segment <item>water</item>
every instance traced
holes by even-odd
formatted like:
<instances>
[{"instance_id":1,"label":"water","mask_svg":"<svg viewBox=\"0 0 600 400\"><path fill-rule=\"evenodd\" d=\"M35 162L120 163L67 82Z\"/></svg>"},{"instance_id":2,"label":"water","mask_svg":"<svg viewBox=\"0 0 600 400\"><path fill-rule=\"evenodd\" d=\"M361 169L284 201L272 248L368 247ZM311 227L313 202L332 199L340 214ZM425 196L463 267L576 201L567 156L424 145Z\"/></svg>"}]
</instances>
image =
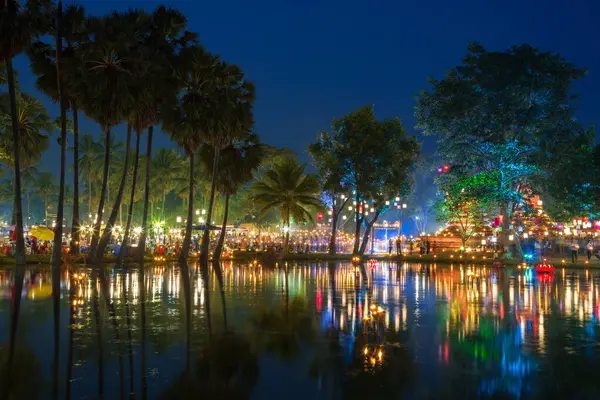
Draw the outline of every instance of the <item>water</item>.
<instances>
[{"instance_id":1,"label":"water","mask_svg":"<svg viewBox=\"0 0 600 400\"><path fill-rule=\"evenodd\" d=\"M434 266L379 263L357 268L347 263L313 264L292 263L272 268L249 265L222 264L222 293L217 271L205 271L195 265L183 268L173 265L147 267L142 274L140 269L107 267L95 272L83 266L60 270L60 301L53 303L51 268L26 269L18 319L12 319L15 270L0 270L0 399L9 388L14 399L57 398L89 399L146 398L228 398L279 399L392 398L425 399L476 398L600 398L599 298L600 272L580 270L557 270L556 276L538 276L519 270L496 270L479 266ZM11 328L16 326L12 375L6 376ZM374 316L372 306L384 310ZM55 304L60 312L55 324Z\"/></svg>"}]
</instances>

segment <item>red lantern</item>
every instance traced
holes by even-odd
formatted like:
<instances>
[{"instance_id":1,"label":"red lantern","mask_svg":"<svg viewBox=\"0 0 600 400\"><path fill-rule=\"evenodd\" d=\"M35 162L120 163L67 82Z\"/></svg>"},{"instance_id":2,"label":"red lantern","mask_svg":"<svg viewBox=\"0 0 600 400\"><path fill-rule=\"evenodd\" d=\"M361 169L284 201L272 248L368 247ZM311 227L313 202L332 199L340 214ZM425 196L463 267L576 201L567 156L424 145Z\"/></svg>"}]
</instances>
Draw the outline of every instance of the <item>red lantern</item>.
<instances>
[{"instance_id":1,"label":"red lantern","mask_svg":"<svg viewBox=\"0 0 600 400\"><path fill-rule=\"evenodd\" d=\"M318 221L322 221L323 219L323 214L319 212L317 215L317 219Z\"/></svg>"}]
</instances>

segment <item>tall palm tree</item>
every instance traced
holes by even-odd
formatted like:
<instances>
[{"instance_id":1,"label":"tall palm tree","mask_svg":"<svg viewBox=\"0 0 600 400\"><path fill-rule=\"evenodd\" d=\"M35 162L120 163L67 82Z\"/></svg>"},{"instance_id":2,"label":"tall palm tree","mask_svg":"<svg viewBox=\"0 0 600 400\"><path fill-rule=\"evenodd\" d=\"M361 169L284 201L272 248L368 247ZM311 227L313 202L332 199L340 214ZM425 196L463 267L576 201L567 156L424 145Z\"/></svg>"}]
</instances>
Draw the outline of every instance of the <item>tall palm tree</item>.
<instances>
[{"instance_id":1,"label":"tall palm tree","mask_svg":"<svg viewBox=\"0 0 600 400\"><path fill-rule=\"evenodd\" d=\"M56 181L56 177L52 173L48 172L39 172L34 184L36 192L42 199L44 204L44 218L46 226L50 226L48 218L48 212L50 205L51 197L55 194L57 186ZM61 223L58 220L57 223Z\"/></svg>"},{"instance_id":2,"label":"tall palm tree","mask_svg":"<svg viewBox=\"0 0 600 400\"><path fill-rule=\"evenodd\" d=\"M12 132L14 183L14 210L16 245L16 264L22 267L25 263L25 257L23 231L23 222L21 196L20 157L21 148L20 139L22 129L19 125L18 118L18 110L15 80L12 59L23 51L33 37L43 33L51 23L44 16L49 15L43 11L44 2L35 1L29 2L26 9L22 10L17 0L5 0L0 3L0 57L3 61L6 69L6 79L8 86L8 93Z\"/></svg>"},{"instance_id":3,"label":"tall palm tree","mask_svg":"<svg viewBox=\"0 0 600 400\"><path fill-rule=\"evenodd\" d=\"M81 76L82 63L78 48L87 37L84 27L84 13L81 7L73 5L67 7L63 14L62 3L60 0L55 14L56 24L50 31L49 37L55 37L54 44L38 40L33 43L28 52L30 57L32 70L38 77L36 83L37 87L60 105L60 122L59 127L61 134L61 170L57 216L62 220L64 197L64 180L66 160L66 150L67 142L66 137L67 129L66 112L70 108L73 116L74 154L74 160L78 160L78 135L77 84L72 84ZM71 246L76 252L79 239L79 212L78 167L75 161L74 166L74 198L72 240ZM56 234L58 239L62 233L62 224L59 224Z\"/></svg>"},{"instance_id":4,"label":"tall palm tree","mask_svg":"<svg viewBox=\"0 0 600 400\"><path fill-rule=\"evenodd\" d=\"M138 260L143 261L146 246L148 208L150 197L151 163L153 126L158 123L161 108L165 106L169 107L175 102L175 98L180 87L177 79L173 71L179 64L181 50L195 44L197 39L197 34L185 30L187 22L185 15L177 10L159 6L151 15L149 29L144 39L142 49L142 57L150 61L142 64L146 67L140 71L138 78L143 84L143 91L136 104L132 117L135 121L133 124L137 132L148 131L147 139L142 229L138 246Z\"/></svg>"},{"instance_id":5,"label":"tall palm tree","mask_svg":"<svg viewBox=\"0 0 600 400\"><path fill-rule=\"evenodd\" d=\"M210 70L220 63L218 58L210 54L200 46L182 49L182 57L177 74L183 88L174 107L164 112L163 123L163 128L172 137L175 142L183 148L189 161L189 177L188 210L185 235L179 260L180 263L185 263L189 252L193 220L194 198L194 176L195 154L199 147L204 143L206 122L205 106L208 101L206 88L210 82Z\"/></svg>"},{"instance_id":6,"label":"tall palm tree","mask_svg":"<svg viewBox=\"0 0 600 400\"><path fill-rule=\"evenodd\" d=\"M136 11L121 14L114 12L103 18L91 18L87 20L86 27L93 39L83 45L82 49L86 66L83 75L81 90L82 107L86 115L97 122L103 128L105 143L105 151L101 190L96 221L94 225L92 240L89 251L89 259L93 262L97 260L97 251L104 205L107 187L110 159L111 129L125 119L131 109L134 99L133 93L135 89L131 79L133 67L129 59L131 38L127 29L131 20L137 18Z\"/></svg>"},{"instance_id":7,"label":"tall palm tree","mask_svg":"<svg viewBox=\"0 0 600 400\"><path fill-rule=\"evenodd\" d=\"M288 250L290 227L290 221L301 222L309 221L314 223L311 209L322 209L322 205L319 194L319 183L315 174L305 174L305 164L298 164L295 157L282 160L261 174L252 186L252 200L262 207L260 214L264 214L274 207L280 210L285 233L284 244L284 255Z\"/></svg>"},{"instance_id":8,"label":"tall palm tree","mask_svg":"<svg viewBox=\"0 0 600 400\"><path fill-rule=\"evenodd\" d=\"M246 78L240 68L234 65L221 62L211 66L207 81L211 85L205 85L205 92L208 98L205 104L204 110L206 127L205 131L206 139L214 148L212 176L207 215L207 227L211 225L220 153L222 149L228 147L237 138L243 137L253 124L252 107L255 96L254 87ZM208 260L208 255L210 236L210 229L205 229L203 233L200 260L205 264Z\"/></svg>"},{"instance_id":9,"label":"tall palm tree","mask_svg":"<svg viewBox=\"0 0 600 400\"><path fill-rule=\"evenodd\" d=\"M221 151L217 173L217 180L216 185L219 192L225 196L223 215L223 221L219 238L215 249L213 258L217 261L220 259L226 233L230 197L235 195L239 187L247 183L252 180L254 171L259 167L263 159L264 153L264 146L260 143L258 135L252 132L248 132L246 136ZM205 145L202 149L201 155L208 171L212 175L212 164L214 152L210 145Z\"/></svg>"}]
</instances>

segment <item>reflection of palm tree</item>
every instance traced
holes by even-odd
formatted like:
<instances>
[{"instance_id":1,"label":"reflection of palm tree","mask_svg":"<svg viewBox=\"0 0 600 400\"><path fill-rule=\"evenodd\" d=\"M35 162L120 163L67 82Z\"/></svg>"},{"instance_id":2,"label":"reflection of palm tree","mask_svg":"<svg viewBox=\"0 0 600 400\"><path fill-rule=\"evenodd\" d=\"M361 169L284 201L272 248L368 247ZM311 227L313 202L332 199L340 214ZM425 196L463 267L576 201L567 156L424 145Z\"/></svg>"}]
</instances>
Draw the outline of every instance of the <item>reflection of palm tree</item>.
<instances>
[{"instance_id":1,"label":"reflection of palm tree","mask_svg":"<svg viewBox=\"0 0 600 400\"><path fill-rule=\"evenodd\" d=\"M191 337L191 289L189 271L187 264L181 262L180 267L180 273L182 278L183 284L185 308L186 322L186 351L185 349L186 357L185 368L186 374L190 374L190 359Z\"/></svg>"},{"instance_id":2,"label":"reflection of palm tree","mask_svg":"<svg viewBox=\"0 0 600 400\"><path fill-rule=\"evenodd\" d=\"M146 297L145 274L145 265L142 263L139 270L139 277L138 284L140 295L140 322L141 326L140 329L141 341L140 339L141 347L141 368L140 366L142 389L142 400L147 399L147 385L146 362Z\"/></svg>"},{"instance_id":3,"label":"reflection of palm tree","mask_svg":"<svg viewBox=\"0 0 600 400\"><path fill-rule=\"evenodd\" d=\"M99 270L100 285L107 309L115 331L115 338L117 349L119 368L120 394L123 399L124 381L124 365L121 344L119 329L117 322L114 303L109 296L108 283L105 268L97 264L94 268Z\"/></svg>"},{"instance_id":4,"label":"reflection of palm tree","mask_svg":"<svg viewBox=\"0 0 600 400\"><path fill-rule=\"evenodd\" d=\"M52 271L52 287L53 309L53 322L54 344L53 378L53 398L58 398L58 387L59 367L60 345L60 264L60 259L57 260L59 261L53 260Z\"/></svg>"},{"instance_id":5,"label":"reflection of palm tree","mask_svg":"<svg viewBox=\"0 0 600 400\"><path fill-rule=\"evenodd\" d=\"M96 327L96 335L98 347L98 399L103 397L104 388L103 381L104 383L103 356L103 351L102 328L100 319L99 296L97 288L98 282L97 280L98 268L92 268L92 311L94 315L94 320Z\"/></svg>"},{"instance_id":6,"label":"reflection of palm tree","mask_svg":"<svg viewBox=\"0 0 600 400\"><path fill-rule=\"evenodd\" d=\"M224 330L227 331L227 317L226 302L224 290L223 273L222 268L220 262L216 261L212 263L215 273L220 289L222 304L224 323Z\"/></svg>"},{"instance_id":7,"label":"reflection of palm tree","mask_svg":"<svg viewBox=\"0 0 600 400\"><path fill-rule=\"evenodd\" d=\"M129 271L125 270L124 272L124 276L122 280L122 290L124 299L126 318L127 330L128 350L129 362L130 384L130 394L133 395L134 391L134 374L133 357L132 334L131 320L129 304L129 289L127 285L126 286L126 281L129 281L131 286L131 281L125 278Z\"/></svg>"},{"instance_id":8,"label":"reflection of palm tree","mask_svg":"<svg viewBox=\"0 0 600 400\"><path fill-rule=\"evenodd\" d=\"M205 312L206 318L209 337L209 344L212 338L212 324L210 302L210 296L208 272L208 267L207 263L200 263L200 268L202 283L203 283Z\"/></svg>"},{"instance_id":9,"label":"reflection of palm tree","mask_svg":"<svg viewBox=\"0 0 600 400\"><path fill-rule=\"evenodd\" d=\"M0 371L0 379L6 377L6 379L0 387L1 388L5 388L5 392L3 394L3 398L8 398L11 392L11 386L15 386L19 389L13 382L14 376L13 370L14 366L13 361L14 361L16 337L19 320L21 297L25 271L23 265L17 265L14 276L14 288L13 290L14 296L11 313L9 344L9 350L7 359L5 360L6 356L4 351L0 366L7 368L3 371Z\"/></svg>"},{"instance_id":10,"label":"reflection of palm tree","mask_svg":"<svg viewBox=\"0 0 600 400\"><path fill-rule=\"evenodd\" d=\"M71 396L71 386L73 363L73 345L74 327L76 311L77 306L73 304L74 299L75 287L75 280L71 278L72 274L70 272L69 275L70 282L69 289L69 323L68 346L67 364L66 385L66 391L65 398L69 400Z\"/></svg>"}]
</instances>

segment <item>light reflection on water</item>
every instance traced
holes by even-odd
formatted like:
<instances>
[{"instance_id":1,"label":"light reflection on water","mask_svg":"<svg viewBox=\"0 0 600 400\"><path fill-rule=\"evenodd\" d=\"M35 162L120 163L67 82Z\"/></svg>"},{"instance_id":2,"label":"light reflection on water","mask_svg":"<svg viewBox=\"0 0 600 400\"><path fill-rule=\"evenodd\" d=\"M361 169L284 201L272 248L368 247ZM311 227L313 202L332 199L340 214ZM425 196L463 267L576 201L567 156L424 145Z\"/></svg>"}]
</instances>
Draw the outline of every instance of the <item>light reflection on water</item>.
<instances>
[{"instance_id":1,"label":"light reflection on water","mask_svg":"<svg viewBox=\"0 0 600 400\"><path fill-rule=\"evenodd\" d=\"M209 398L232 392L235 398L365 398L463 398L505 396L509 398L541 398L567 396L571 398L597 398L600 392L594 376L600 368L597 339L600 311L598 296L600 273L581 270L558 270L555 276L535 276L528 271L496 269L480 266L437 266L379 263L359 268L347 263L297 264L268 268L255 265L221 264L222 282L212 268L206 277L197 265L183 269L175 265L146 267L143 274L138 267L107 267L100 273L80 266L61 270L59 363L53 356L54 342L50 268L26 269L19 314L13 380L19 386L18 374L39 370L37 391L14 393L49 398L54 379L59 379L58 390L62 398L69 387L71 398L117 398L120 394L142 398L187 398L182 393L199 390ZM0 352L6 354L10 332L10 312L14 297L14 270L0 270ZM204 367L217 368L220 362L228 365L211 374L203 376ZM386 311L375 318L370 310L379 304ZM58 378L51 373L58 363ZM236 336L224 335L225 327Z\"/></svg>"}]
</instances>

